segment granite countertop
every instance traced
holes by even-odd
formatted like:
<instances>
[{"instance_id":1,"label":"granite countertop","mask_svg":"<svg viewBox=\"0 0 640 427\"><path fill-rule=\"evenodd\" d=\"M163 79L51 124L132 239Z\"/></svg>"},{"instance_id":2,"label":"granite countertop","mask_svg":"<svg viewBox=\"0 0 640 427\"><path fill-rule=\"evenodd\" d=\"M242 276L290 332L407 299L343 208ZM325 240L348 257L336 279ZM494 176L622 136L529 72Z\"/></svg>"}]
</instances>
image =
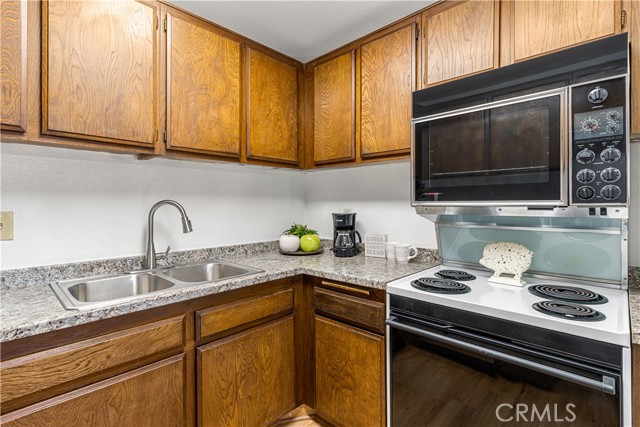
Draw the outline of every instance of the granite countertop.
<instances>
[{"instance_id":1,"label":"granite countertop","mask_svg":"<svg viewBox=\"0 0 640 427\"><path fill-rule=\"evenodd\" d=\"M631 334L631 338L632 344L640 344L640 287L633 287L629 286L629 306L630 312Z\"/></svg>"},{"instance_id":2,"label":"granite countertop","mask_svg":"<svg viewBox=\"0 0 640 427\"><path fill-rule=\"evenodd\" d=\"M39 278L26 286L5 287L0 292L0 299L2 306L0 313L0 343L139 311L178 302L283 278L303 274L311 275L332 280L342 281L372 288L385 289L386 283L436 265L437 261L428 257L420 262L413 261L407 264L399 264L379 258L366 257L362 254L351 258L336 258L329 249L321 254L310 256L287 256L274 251L250 254L216 256L216 258L264 270L260 273L149 295L130 301L109 306L87 310L65 310L52 291L46 278Z\"/></svg>"}]
</instances>

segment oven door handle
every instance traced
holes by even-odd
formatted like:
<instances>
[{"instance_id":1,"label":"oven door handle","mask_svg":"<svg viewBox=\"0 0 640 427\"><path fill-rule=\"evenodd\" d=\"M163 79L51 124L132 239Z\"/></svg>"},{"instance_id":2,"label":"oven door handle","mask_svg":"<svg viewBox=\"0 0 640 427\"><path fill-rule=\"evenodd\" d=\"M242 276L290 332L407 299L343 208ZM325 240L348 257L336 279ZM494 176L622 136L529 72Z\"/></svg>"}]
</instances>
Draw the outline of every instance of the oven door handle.
<instances>
[{"instance_id":1,"label":"oven door handle","mask_svg":"<svg viewBox=\"0 0 640 427\"><path fill-rule=\"evenodd\" d=\"M485 356L487 356L559 378L593 389L609 394L613 395L617 394L615 378L609 376L603 375L601 381L596 380L570 372L515 356L490 349L471 343L435 333L411 326L399 322L397 318L393 316L386 320L386 324L391 327L395 328L437 341Z\"/></svg>"}]
</instances>

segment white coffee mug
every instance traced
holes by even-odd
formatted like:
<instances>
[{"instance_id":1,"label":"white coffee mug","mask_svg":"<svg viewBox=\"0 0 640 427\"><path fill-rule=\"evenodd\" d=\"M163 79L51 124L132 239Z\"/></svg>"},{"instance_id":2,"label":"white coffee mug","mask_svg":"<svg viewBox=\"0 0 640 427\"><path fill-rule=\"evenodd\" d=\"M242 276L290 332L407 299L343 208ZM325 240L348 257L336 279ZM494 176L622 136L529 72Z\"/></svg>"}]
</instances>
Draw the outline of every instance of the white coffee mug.
<instances>
[{"instance_id":1,"label":"white coffee mug","mask_svg":"<svg viewBox=\"0 0 640 427\"><path fill-rule=\"evenodd\" d=\"M386 259L395 261L396 257L395 246L399 243L397 242L386 242L385 245L385 249Z\"/></svg>"},{"instance_id":2,"label":"white coffee mug","mask_svg":"<svg viewBox=\"0 0 640 427\"><path fill-rule=\"evenodd\" d=\"M408 263L409 261L417 256L417 249L409 244L396 244L395 247L395 251L396 261L399 263Z\"/></svg>"}]
</instances>

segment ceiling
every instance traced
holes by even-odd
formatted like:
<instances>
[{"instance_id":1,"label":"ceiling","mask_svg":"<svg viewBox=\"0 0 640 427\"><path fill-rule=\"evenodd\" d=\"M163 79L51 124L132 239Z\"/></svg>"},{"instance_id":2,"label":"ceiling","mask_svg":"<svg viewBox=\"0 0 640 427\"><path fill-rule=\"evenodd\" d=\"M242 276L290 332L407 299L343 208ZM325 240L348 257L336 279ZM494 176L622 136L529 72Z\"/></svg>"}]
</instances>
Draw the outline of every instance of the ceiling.
<instances>
[{"instance_id":1,"label":"ceiling","mask_svg":"<svg viewBox=\"0 0 640 427\"><path fill-rule=\"evenodd\" d=\"M317 0L302 0L276 1L268 0L254 1L239 0L233 1L203 0L197 1L169 0L175 5L305 63L404 17L435 2L435 0L408 0L386 1L353 0L349 1Z\"/></svg>"}]
</instances>

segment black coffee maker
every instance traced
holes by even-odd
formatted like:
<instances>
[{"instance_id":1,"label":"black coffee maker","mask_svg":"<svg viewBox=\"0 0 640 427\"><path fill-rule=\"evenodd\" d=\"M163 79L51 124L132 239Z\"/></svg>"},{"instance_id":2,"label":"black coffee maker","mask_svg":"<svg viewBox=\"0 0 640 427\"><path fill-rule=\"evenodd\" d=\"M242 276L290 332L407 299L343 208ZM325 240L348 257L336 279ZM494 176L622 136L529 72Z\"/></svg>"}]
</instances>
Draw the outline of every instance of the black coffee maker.
<instances>
[{"instance_id":1,"label":"black coffee maker","mask_svg":"<svg viewBox=\"0 0 640 427\"><path fill-rule=\"evenodd\" d=\"M358 241L362 242L359 232L355 230L355 213L333 213L334 231L333 251L335 256L340 257L351 257L357 255L358 251L356 240L356 236L358 237Z\"/></svg>"}]
</instances>

